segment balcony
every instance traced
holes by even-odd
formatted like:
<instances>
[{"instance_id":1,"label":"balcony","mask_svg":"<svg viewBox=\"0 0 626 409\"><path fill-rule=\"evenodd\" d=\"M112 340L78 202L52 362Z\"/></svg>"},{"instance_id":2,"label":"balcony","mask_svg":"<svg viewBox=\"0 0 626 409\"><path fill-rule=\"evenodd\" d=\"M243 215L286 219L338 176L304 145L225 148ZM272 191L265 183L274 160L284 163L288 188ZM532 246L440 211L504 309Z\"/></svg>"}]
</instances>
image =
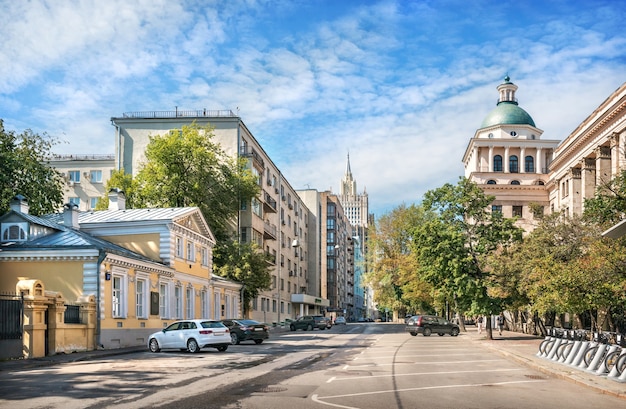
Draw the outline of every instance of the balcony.
<instances>
[{"instance_id":1,"label":"balcony","mask_svg":"<svg viewBox=\"0 0 626 409\"><path fill-rule=\"evenodd\" d=\"M264 239L276 240L277 238L277 227L265 220L264 225Z\"/></svg>"},{"instance_id":2,"label":"balcony","mask_svg":"<svg viewBox=\"0 0 626 409\"><path fill-rule=\"evenodd\" d=\"M239 149L239 153L241 157L251 158L262 168L264 168L264 161L260 154L253 148L249 147L242 147Z\"/></svg>"},{"instance_id":3,"label":"balcony","mask_svg":"<svg viewBox=\"0 0 626 409\"><path fill-rule=\"evenodd\" d=\"M264 191L263 194L264 202L263 200L264 211L267 212L276 213L277 211L277 204L276 200L273 199L268 192Z\"/></svg>"}]
</instances>

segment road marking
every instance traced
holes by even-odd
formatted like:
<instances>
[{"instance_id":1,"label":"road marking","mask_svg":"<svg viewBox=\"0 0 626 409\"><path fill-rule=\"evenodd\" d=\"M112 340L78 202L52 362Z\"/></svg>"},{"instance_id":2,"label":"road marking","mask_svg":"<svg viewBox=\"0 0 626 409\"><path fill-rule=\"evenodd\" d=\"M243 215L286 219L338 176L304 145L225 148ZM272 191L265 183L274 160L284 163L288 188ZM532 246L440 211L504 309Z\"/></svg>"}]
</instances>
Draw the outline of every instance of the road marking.
<instances>
[{"instance_id":1,"label":"road marking","mask_svg":"<svg viewBox=\"0 0 626 409\"><path fill-rule=\"evenodd\" d=\"M395 377L414 376L437 375L461 374L474 373L486 373L501 372L520 371L524 369L520 368L512 368L510 369L503 369L481 370L456 371L434 372L423 372L417 373L399 374L377 375L364 376L352 377L333 377L326 383L330 383L332 378L332 381L359 380L358 379L384 378Z\"/></svg>"},{"instance_id":2,"label":"road marking","mask_svg":"<svg viewBox=\"0 0 626 409\"><path fill-rule=\"evenodd\" d=\"M325 402L321 399L334 399L350 397L354 397L370 395L390 393L406 392L413 391L426 390L473 387L496 386L530 383L546 382L541 380L526 380L522 381L497 382L493 383L465 384L434 386L399 389L395 390L395 389L348 394L324 396L320 397L316 394L312 395L312 400L318 403L336 407L354 409L359 409L351 407L339 405L328 402Z\"/></svg>"},{"instance_id":3,"label":"road marking","mask_svg":"<svg viewBox=\"0 0 626 409\"><path fill-rule=\"evenodd\" d=\"M345 365L342 369L346 370L350 368L376 367L398 365L403 364L412 365L447 364L473 363L494 362L501 362L506 360L502 358L502 359L476 360L465 360L461 361L457 360L453 361L448 361L426 362L411 362L397 363L379 364L373 363L374 364L351 365Z\"/></svg>"},{"instance_id":4,"label":"road marking","mask_svg":"<svg viewBox=\"0 0 626 409\"><path fill-rule=\"evenodd\" d=\"M358 356L353 358L353 360L362 359L376 359L403 358L436 357L440 357L457 356L480 355L485 355L485 352L476 352L472 353L462 353L430 354L424 354L418 355L414 354L408 355L397 355L383 356L361 357Z\"/></svg>"}]
</instances>

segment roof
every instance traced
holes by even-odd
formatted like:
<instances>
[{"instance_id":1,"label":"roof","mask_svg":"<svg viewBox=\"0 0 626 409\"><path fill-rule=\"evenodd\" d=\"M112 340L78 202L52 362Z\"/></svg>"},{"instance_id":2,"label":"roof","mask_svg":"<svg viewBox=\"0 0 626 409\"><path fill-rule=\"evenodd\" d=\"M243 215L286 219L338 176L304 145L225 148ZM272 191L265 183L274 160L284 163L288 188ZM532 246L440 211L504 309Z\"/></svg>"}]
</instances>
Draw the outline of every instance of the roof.
<instances>
[{"instance_id":1,"label":"roof","mask_svg":"<svg viewBox=\"0 0 626 409\"><path fill-rule=\"evenodd\" d=\"M480 128L485 128L497 125L530 125L535 127L534 120L525 110L518 106L516 102L508 101L503 101L498 103L497 107L488 114L483 121Z\"/></svg>"}]
</instances>

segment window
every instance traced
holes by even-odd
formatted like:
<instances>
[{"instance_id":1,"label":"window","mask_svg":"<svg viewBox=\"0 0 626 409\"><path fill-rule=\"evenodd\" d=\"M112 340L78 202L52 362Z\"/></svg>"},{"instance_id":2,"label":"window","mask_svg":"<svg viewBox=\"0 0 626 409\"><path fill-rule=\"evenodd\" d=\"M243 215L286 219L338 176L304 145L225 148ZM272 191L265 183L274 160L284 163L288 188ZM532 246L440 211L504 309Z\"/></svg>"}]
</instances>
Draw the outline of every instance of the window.
<instances>
[{"instance_id":1,"label":"window","mask_svg":"<svg viewBox=\"0 0 626 409\"><path fill-rule=\"evenodd\" d=\"M276 300L272 300L272 312L277 312L277 302Z\"/></svg>"},{"instance_id":2,"label":"window","mask_svg":"<svg viewBox=\"0 0 626 409\"><path fill-rule=\"evenodd\" d=\"M496 172L501 172L503 171L503 167L502 156L500 155L495 155L493 159L493 171Z\"/></svg>"},{"instance_id":3,"label":"window","mask_svg":"<svg viewBox=\"0 0 626 409\"><path fill-rule=\"evenodd\" d=\"M208 266L208 250L206 247L202 247L201 250L201 260L202 266Z\"/></svg>"},{"instance_id":4,"label":"window","mask_svg":"<svg viewBox=\"0 0 626 409\"><path fill-rule=\"evenodd\" d=\"M502 213L502 205L492 205L492 213Z\"/></svg>"},{"instance_id":5,"label":"window","mask_svg":"<svg viewBox=\"0 0 626 409\"><path fill-rule=\"evenodd\" d=\"M512 173L518 173L519 171L519 161L517 156L516 155L512 155L509 159L509 172Z\"/></svg>"},{"instance_id":6,"label":"window","mask_svg":"<svg viewBox=\"0 0 626 409\"><path fill-rule=\"evenodd\" d=\"M186 291L186 319L193 319L194 317L194 299L195 301L194 293L194 289L192 288L187 288Z\"/></svg>"},{"instance_id":7,"label":"window","mask_svg":"<svg viewBox=\"0 0 626 409\"><path fill-rule=\"evenodd\" d=\"M520 181L516 180L513 180L509 183L512 185L520 185Z\"/></svg>"},{"instance_id":8,"label":"window","mask_svg":"<svg viewBox=\"0 0 626 409\"><path fill-rule=\"evenodd\" d=\"M115 318L126 318L127 305L126 288L126 276L121 274L113 274L112 279L112 316Z\"/></svg>"},{"instance_id":9,"label":"window","mask_svg":"<svg viewBox=\"0 0 626 409\"><path fill-rule=\"evenodd\" d=\"M160 317L165 319L169 318L169 288L167 283L160 283L159 288L159 311Z\"/></svg>"},{"instance_id":10,"label":"window","mask_svg":"<svg viewBox=\"0 0 626 409\"><path fill-rule=\"evenodd\" d=\"M335 228L335 219L333 218L327 218L327 230L334 230Z\"/></svg>"},{"instance_id":11,"label":"window","mask_svg":"<svg viewBox=\"0 0 626 409\"><path fill-rule=\"evenodd\" d=\"M78 207L80 207L80 198L78 197L70 197L69 199L69 203Z\"/></svg>"},{"instance_id":12,"label":"window","mask_svg":"<svg viewBox=\"0 0 626 409\"><path fill-rule=\"evenodd\" d=\"M512 206L512 213L513 217L522 217L522 206Z\"/></svg>"},{"instance_id":13,"label":"window","mask_svg":"<svg viewBox=\"0 0 626 409\"><path fill-rule=\"evenodd\" d=\"M174 290L174 298L175 306L174 304L175 312L174 318L178 319L182 319L182 300L183 302L182 297L183 297L182 292L182 287L180 286L176 286Z\"/></svg>"},{"instance_id":14,"label":"window","mask_svg":"<svg viewBox=\"0 0 626 409\"><path fill-rule=\"evenodd\" d=\"M175 248L176 253L176 257L183 257L183 242L182 237L177 237L175 238L175 242L176 250Z\"/></svg>"},{"instance_id":15,"label":"window","mask_svg":"<svg viewBox=\"0 0 626 409\"><path fill-rule=\"evenodd\" d=\"M11 241L27 241L27 235L26 231L28 228L28 223L5 223L1 225L2 233L2 242Z\"/></svg>"},{"instance_id":16,"label":"window","mask_svg":"<svg viewBox=\"0 0 626 409\"><path fill-rule=\"evenodd\" d=\"M74 170L75 171L70 171L68 172L69 180L70 182L79 183L80 183L80 171Z\"/></svg>"},{"instance_id":17,"label":"window","mask_svg":"<svg viewBox=\"0 0 626 409\"><path fill-rule=\"evenodd\" d=\"M335 258L333 257L327 257L327 269L330 270L334 270L335 268Z\"/></svg>"},{"instance_id":18,"label":"window","mask_svg":"<svg viewBox=\"0 0 626 409\"><path fill-rule=\"evenodd\" d=\"M188 241L186 246L187 248L187 260L192 262L195 261L195 246L193 242L189 241Z\"/></svg>"},{"instance_id":19,"label":"window","mask_svg":"<svg viewBox=\"0 0 626 409\"><path fill-rule=\"evenodd\" d=\"M487 184L492 185L493 185L497 184L495 180L491 179L487 181Z\"/></svg>"},{"instance_id":20,"label":"window","mask_svg":"<svg viewBox=\"0 0 626 409\"><path fill-rule=\"evenodd\" d=\"M147 309L148 302L147 299L148 294L148 290L147 279L136 279L136 318L148 318Z\"/></svg>"},{"instance_id":21,"label":"window","mask_svg":"<svg viewBox=\"0 0 626 409\"><path fill-rule=\"evenodd\" d=\"M89 209L95 209L97 205L98 199L100 198L96 197L90 197L89 200Z\"/></svg>"},{"instance_id":22,"label":"window","mask_svg":"<svg viewBox=\"0 0 626 409\"><path fill-rule=\"evenodd\" d=\"M201 318L205 319L209 318L208 311L208 295L207 291L203 289L200 294L201 308L201 314L202 314Z\"/></svg>"},{"instance_id":23,"label":"window","mask_svg":"<svg viewBox=\"0 0 626 409\"><path fill-rule=\"evenodd\" d=\"M91 170L90 173L90 179L91 183L102 183L102 171L100 170Z\"/></svg>"},{"instance_id":24,"label":"window","mask_svg":"<svg viewBox=\"0 0 626 409\"><path fill-rule=\"evenodd\" d=\"M260 217L262 217L261 206L261 204L259 200L255 197L253 197L251 203L251 208L253 213Z\"/></svg>"},{"instance_id":25,"label":"window","mask_svg":"<svg viewBox=\"0 0 626 409\"><path fill-rule=\"evenodd\" d=\"M283 291L284 291L284 279L281 278L280 281L280 290Z\"/></svg>"},{"instance_id":26,"label":"window","mask_svg":"<svg viewBox=\"0 0 626 409\"><path fill-rule=\"evenodd\" d=\"M517 135L516 131L511 131L510 134L511 136L516 137Z\"/></svg>"},{"instance_id":27,"label":"window","mask_svg":"<svg viewBox=\"0 0 626 409\"><path fill-rule=\"evenodd\" d=\"M534 158L531 156L526 156L525 159L525 172L532 173L534 173L535 172L534 167Z\"/></svg>"}]
</instances>

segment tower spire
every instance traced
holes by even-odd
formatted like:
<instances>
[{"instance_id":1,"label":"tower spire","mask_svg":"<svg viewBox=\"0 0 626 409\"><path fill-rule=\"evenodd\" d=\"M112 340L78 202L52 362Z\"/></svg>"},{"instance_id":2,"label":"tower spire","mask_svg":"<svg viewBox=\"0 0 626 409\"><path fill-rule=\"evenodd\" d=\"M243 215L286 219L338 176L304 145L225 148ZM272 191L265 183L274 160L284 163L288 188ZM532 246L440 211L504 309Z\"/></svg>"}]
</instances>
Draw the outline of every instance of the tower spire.
<instances>
[{"instance_id":1,"label":"tower spire","mask_svg":"<svg viewBox=\"0 0 626 409\"><path fill-rule=\"evenodd\" d=\"M346 176L352 177L351 171L350 164L349 152L348 151L347 157L347 161Z\"/></svg>"}]
</instances>

